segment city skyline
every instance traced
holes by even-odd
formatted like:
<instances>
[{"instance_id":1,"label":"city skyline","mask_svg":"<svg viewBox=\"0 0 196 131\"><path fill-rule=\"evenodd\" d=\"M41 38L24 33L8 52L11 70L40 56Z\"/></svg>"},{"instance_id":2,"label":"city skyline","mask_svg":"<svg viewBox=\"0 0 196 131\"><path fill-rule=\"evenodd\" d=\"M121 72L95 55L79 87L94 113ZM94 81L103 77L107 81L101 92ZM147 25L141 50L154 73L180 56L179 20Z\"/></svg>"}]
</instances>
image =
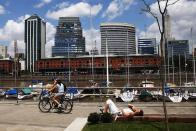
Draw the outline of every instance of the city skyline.
<instances>
[{"instance_id":1,"label":"city skyline","mask_svg":"<svg viewBox=\"0 0 196 131\"><path fill-rule=\"evenodd\" d=\"M12 55L13 53L13 42L15 39L18 40L18 44L19 52L24 52L24 20L33 14L38 14L46 23L47 36L46 49L46 55L47 57L51 55L51 48L54 44L54 35L56 31L55 27L58 25L58 17L71 16L76 16L80 17L82 26L84 28L83 32L86 39L86 50L89 51L92 46L90 45L91 39L96 40L97 46L100 51L100 32L99 27L101 23L106 22L121 22L131 24L136 27L136 32L137 36L146 36L159 38L158 30L157 25L154 19L148 15L141 13L142 3L136 0L112 0L114 1L106 0L93 0L82 0L84 1L76 0L71 1L55 0L38 0L32 1L22 0L18 1L10 0L1 0L0 5L0 15L1 19L0 24L0 44L7 45L8 47L8 53ZM169 7L168 11L171 17L171 27L172 37L175 37L177 39L186 39L190 40L191 36L191 27L193 28L193 32L192 38L195 39L196 33L194 26L196 23L195 17L196 11L192 9L196 8L196 1L188 0L181 0L175 4ZM151 6L155 10L157 10L157 5L150 0ZM90 13L92 16L92 24L90 24ZM91 26L94 30L90 31Z\"/></svg>"}]
</instances>

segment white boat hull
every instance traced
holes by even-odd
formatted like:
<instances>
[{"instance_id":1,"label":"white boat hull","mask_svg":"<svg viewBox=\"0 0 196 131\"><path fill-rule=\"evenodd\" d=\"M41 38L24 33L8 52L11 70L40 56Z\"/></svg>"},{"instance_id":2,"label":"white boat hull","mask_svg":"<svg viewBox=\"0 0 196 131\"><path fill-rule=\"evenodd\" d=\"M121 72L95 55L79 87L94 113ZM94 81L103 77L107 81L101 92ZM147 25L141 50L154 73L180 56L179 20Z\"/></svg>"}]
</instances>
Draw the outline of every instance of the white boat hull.
<instances>
[{"instance_id":1,"label":"white boat hull","mask_svg":"<svg viewBox=\"0 0 196 131\"><path fill-rule=\"evenodd\" d=\"M183 97L181 96L183 95L176 95L170 96L169 94L168 98L169 98L171 102L177 103L181 102Z\"/></svg>"},{"instance_id":2,"label":"white boat hull","mask_svg":"<svg viewBox=\"0 0 196 131\"><path fill-rule=\"evenodd\" d=\"M32 98L34 96L31 94L27 95L18 95L18 98L19 100Z\"/></svg>"},{"instance_id":3,"label":"white boat hull","mask_svg":"<svg viewBox=\"0 0 196 131\"><path fill-rule=\"evenodd\" d=\"M135 96L133 92L125 91L127 92L122 92L124 93L120 94L120 99L121 97L122 101L126 102L130 102L134 100L134 96Z\"/></svg>"}]
</instances>

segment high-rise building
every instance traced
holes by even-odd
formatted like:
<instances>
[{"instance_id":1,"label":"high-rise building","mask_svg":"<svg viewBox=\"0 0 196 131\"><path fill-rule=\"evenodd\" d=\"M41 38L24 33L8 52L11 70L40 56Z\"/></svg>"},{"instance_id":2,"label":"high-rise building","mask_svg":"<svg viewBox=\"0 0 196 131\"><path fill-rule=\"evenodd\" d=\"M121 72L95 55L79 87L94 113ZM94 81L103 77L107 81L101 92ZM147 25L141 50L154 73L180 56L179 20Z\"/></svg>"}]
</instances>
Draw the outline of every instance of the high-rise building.
<instances>
[{"instance_id":1,"label":"high-rise building","mask_svg":"<svg viewBox=\"0 0 196 131\"><path fill-rule=\"evenodd\" d=\"M52 48L52 55L53 57L58 56L68 57L69 55L72 56L80 55L85 54L85 39L83 36L82 30L81 23L79 19L79 17L60 17L59 20L58 25L56 28L55 40L55 44Z\"/></svg>"},{"instance_id":2,"label":"high-rise building","mask_svg":"<svg viewBox=\"0 0 196 131\"><path fill-rule=\"evenodd\" d=\"M138 41L138 53L141 54L157 54L156 39L157 38L139 38Z\"/></svg>"},{"instance_id":3,"label":"high-rise building","mask_svg":"<svg viewBox=\"0 0 196 131\"><path fill-rule=\"evenodd\" d=\"M135 54L136 54L136 50L135 33L135 27L129 24L125 23L103 23L100 25L101 39L101 54L106 54L106 44L107 42L108 54L120 55Z\"/></svg>"},{"instance_id":4,"label":"high-rise building","mask_svg":"<svg viewBox=\"0 0 196 131\"><path fill-rule=\"evenodd\" d=\"M25 57L26 61L25 62L25 70L32 72L34 72L35 68L35 65L34 67L35 61L36 61L42 58L45 58L45 53L46 35L46 24L40 17L35 14L25 20L25 39Z\"/></svg>"},{"instance_id":5,"label":"high-rise building","mask_svg":"<svg viewBox=\"0 0 196 131\"><path fill-rule=\"evenodd\" d=\"M7 46L1 45L0 46L0 58L6 58L8 56L7 51Z\"/></svg>"},{"instance_id":6,"label":"high-rise building","mask_svg":"<svg viewBox=\"0 0 196 131\"><path fill-rule=\"evenodd\" d=\"M171 19L169 14L167 10L166 11L164 18L165 16L165 37L167 41L172 39L171 32Z\"/></svg>"},{"instance_id":7,"label":"high-rise building","mask_svg":"<svg viewBox=\"0 0 196 131\"><path fill-rule=\"evenodd\" d=\"M165 45L166 51L165 53L168 54L169 57L172 57L172 55L175 56L181 55L182 56L186 55L188 58L189 54L189 45L188 40L172 40L168 41L169 42Z\"/></svg>"}]
</instances>

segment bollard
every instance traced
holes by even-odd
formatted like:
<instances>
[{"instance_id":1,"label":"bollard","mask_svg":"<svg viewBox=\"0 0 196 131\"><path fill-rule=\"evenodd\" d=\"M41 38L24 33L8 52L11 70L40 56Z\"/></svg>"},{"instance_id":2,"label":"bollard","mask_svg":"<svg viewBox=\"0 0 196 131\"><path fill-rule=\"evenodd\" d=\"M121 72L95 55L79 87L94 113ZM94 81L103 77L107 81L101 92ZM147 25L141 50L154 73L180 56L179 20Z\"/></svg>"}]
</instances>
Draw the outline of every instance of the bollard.
<instances>
[{"instance_id":1,"label":"bollard","mask_svg":"<svg viewBox=\"0 0 196 131\"><path fill-rule=\"evenodd\" d=\"M18 96L18 88L16 88L17 90L17 99L16 97L17 102L16 105L19 105Z\"/></svg>"}]
</instances>

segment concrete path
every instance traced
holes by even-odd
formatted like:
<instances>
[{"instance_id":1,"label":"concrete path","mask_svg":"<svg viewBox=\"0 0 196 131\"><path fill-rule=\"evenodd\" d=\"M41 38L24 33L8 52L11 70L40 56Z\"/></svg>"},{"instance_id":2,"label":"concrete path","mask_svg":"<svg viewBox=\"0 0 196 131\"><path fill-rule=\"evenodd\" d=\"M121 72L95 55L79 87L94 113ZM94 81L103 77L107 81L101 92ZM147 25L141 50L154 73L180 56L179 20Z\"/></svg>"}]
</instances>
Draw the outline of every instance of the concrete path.
<instances>
[{"instance_id":1,"label":"concrete path","mask_svg":"<svg viewBox=\"0 0 196 131\"><path fill-rule=\"evenodd\" d=\"M82 128L83 130L83 128L87 122L87 118L77 118L63 131L81 131Z\"/></svg>"},{"instance_id":2,"label":"concrete path","mask_svg":"<svg viewBox=\"0 0 196 131\"><path fill-rule=\"evenodd\" d=\"M63 131L75 118L80 117L88 117L89 113L94 112L99 112L99 108L98 106L102 105L103 107L104 103L81 103L75 102L74 104L73 111L69 114L48 113L44 113L40 112L37 105L39 103L35 102L22 102L18 105L15 104L15 102L6 102L0 101L0 127L1 131ZM184 116L189 116L196 117L196 102L190 102L192 103L185 102L183 103L167 103L168 114L174 114ZM156 114L163 115L162 103L154 102L150 103L132 103L136 106L142 109L143 109L145 114ZM117 105L121 108L125 107L127 105L124 103L117 103Z\"/></svg>"}]
</instances>

